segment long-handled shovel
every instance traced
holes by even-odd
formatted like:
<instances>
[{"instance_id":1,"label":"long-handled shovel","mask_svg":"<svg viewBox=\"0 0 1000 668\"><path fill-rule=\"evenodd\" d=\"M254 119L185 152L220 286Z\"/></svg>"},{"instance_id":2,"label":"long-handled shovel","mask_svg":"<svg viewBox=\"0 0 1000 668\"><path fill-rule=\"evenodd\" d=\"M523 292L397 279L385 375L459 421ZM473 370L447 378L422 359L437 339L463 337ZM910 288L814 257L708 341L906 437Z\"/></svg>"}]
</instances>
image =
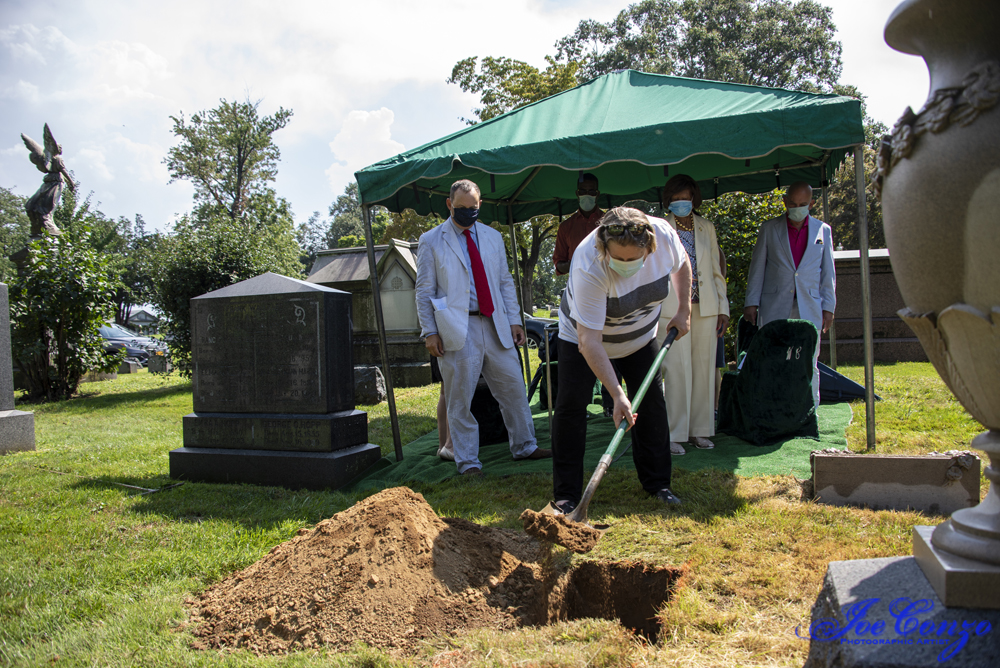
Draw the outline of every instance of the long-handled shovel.
<instances>
[{"instance_id":1,"label":"long-handled shovel","mask_svg":"<svg viewBox=\"0 0 1000 668\"><path fill-rule=\"evenodd\" d=\"M593 548L602 533L587 524L587 512L590 501L613 460L616 451L627 429L627 420L623 419L619 425L607 449L601 458L575 510L568 515L562 515L551 503L539 513L529 510L522 513L521 518L526 532L538 538L554 542L579 552L586 552ZM656 373L678 333L677 328L671 328L660 350L656 356L641 385L633 397L631 402L634 407L640 405Z\"/></svg>"}]
</instances>

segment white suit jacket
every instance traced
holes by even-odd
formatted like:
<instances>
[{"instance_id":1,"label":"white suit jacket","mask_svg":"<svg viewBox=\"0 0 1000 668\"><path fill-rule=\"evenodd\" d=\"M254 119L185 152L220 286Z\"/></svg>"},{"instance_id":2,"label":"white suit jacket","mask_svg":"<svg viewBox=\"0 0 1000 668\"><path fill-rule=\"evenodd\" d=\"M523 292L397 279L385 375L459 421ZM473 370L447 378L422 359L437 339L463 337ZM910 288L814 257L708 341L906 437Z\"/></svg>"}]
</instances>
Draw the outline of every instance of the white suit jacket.
<instances>
[{"instance_id":1,"label":"white suit jacket","mask_svg":"<svg viewBox=\"0 0 1000 668\"><path fill-rule=\"evenodd\" d=\"M724 315L728 316L730 312L726 282L721 269L719 248L714 224L695 213L694 223L697 276L692 276L692 281L698 281L700 313L702 317ZM660 318L663 326L675 315L679 306L677 292L672 290L663 301ZM674 214L668 214L667 221L676 230L676 220Z\"/></svg>"},{"instance_id":2,"label":"white suit jacket","mask_svg":"<svg viewBox=\"0 0 1000 668\"><path fill-rule=\"evenodd\" d=\"M779 217L765 222L760 228L749 271L745 306L759 306L757 326L762 326L774 320L788 319L795 298L798 302L800 318L811 321L818 329L822 329L822 311L836 312L836 284L831 227L810 215L808 219L808 239L806 249L797 269L794 264L788 236L786 214Z\"/></svg>"},{"instance_id":3,"label":"white suit jacket","mask_svg":"<svg viewBox=\"0 0 1000 668\"><path fill-rule=\"evenodd\" d=\"M416 295L417 310L423 338L435 333L441 336L445 351L457 351L464 347L468 329L471 271L461 244L467 244L466 238L458 232L449 217L445 222L420 236L417 260ZM486 225L477 222L475 229L494 307L492 318L502 345L506 348L514 347L510 328L512 324L520 325L516 289L508 267L503 238L500 233Z\"/></svg>"}]
</instances>

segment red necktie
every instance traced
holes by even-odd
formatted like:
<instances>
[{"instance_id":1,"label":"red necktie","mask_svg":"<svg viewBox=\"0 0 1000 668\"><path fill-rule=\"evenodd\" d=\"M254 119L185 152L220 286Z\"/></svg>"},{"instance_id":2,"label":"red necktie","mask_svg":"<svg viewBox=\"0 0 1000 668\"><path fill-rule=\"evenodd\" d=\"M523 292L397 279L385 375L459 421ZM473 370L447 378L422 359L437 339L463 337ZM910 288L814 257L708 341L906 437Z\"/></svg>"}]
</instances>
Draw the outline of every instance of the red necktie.
<instances>
[{"instance_id":1,"label":"red necktie","mask_svg":"<svg viewBox=\"0 0 1000 668\"><path fill-rule=\"evenodd\" d=\"M481 256L471 234L471 230L467 229L462 232L466 236L473 278L477 293L477 297L479 305L479 310L481 314L488 317L492 315L494 307L487 278Z\"/></svg>"}]
</instances>

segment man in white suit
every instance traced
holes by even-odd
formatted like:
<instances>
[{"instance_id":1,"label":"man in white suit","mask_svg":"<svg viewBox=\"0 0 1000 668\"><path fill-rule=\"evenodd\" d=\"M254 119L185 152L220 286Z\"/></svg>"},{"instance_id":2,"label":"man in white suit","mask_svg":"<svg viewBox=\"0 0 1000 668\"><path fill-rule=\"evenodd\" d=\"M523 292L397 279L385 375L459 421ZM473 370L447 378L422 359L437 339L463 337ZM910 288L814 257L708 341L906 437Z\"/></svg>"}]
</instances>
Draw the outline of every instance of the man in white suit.
<instances>
[{"instance_id":1,"label":"man in white suit","mask_svg":"<svg viewBox=\"0 0 1000 668\"><path fill-rule=\"evenodd\" d=\"M499 232L477 221L480 202L479 187L469 179L453 183L447 203L451 217L420 237L417 262L416 301L422 336L431 355L438 358L447 408L447 419L458 471L464 475L481 475L482 465L478 458L479 426L469 409L480 374L484 376L500 407L509 435L511 453L516 460L551 457L551 450L538 449L516 347L524 344L526 337L521 325L515 287L507 266L503 239Z\"/></svg>"},{"instance_id":2,"label":"man in white suit","mask_svg":"<svg viewBox=\"0 0 1000 668\"><path fill-rule=\"evenodd\" d=\"M826 332L833 321L836 303L836 281L833 257L832 231L829 225L809 215L810 207L815 204L811 186L803 181L790 185L784 196L786 214L765 222L760 228L750 267L745 301L744 316L748 321L761 327L776 319L801 319L810 321L822 332ZM818 341L814 356L813 388L815 405L819 406Z\"/></svg>"}]
</instances>

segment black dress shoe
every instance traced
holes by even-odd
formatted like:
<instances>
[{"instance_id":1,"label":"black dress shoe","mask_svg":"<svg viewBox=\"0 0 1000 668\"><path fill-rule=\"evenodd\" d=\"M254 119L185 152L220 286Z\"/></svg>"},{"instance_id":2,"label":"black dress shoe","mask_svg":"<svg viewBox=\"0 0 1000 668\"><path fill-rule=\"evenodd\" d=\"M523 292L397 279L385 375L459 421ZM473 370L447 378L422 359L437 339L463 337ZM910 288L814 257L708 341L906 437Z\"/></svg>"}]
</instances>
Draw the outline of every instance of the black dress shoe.
<instances>
[{"instance_id":1,"label":"black dress shoe","mask_svg":"<svg viewBox=\"0 0 1000 668\"><path fill-rule=\"evenodd\" d=\"M558 510L561 514L567 515L573 512L576 508L578 504L572 501L568 500L563 500L558 502L552 502L552 506Z\"/></svg>"},{"instance_id":2,"label":"black dress shoe","mask_svg":"<svg viewBox=\"0 0 1000 668\"><path fill-rule=\"evenodd\" d=\"M664 488L655 493L654 496L663 502L669 505L679 505L683 502L668 488Z\"/></svg>"},{"instance_id":3,"label":"black dress shoe","mask_svg":"<svg viewBox=\"0 0 1000 668\"><path fill-rule=\"evenodd\" d=\"M514 457L514 461L533 460L543 459L552 457L552 449L547 449L537 448L532 453L526 456L518 457Z\"/></svg>"}]
</instances>

